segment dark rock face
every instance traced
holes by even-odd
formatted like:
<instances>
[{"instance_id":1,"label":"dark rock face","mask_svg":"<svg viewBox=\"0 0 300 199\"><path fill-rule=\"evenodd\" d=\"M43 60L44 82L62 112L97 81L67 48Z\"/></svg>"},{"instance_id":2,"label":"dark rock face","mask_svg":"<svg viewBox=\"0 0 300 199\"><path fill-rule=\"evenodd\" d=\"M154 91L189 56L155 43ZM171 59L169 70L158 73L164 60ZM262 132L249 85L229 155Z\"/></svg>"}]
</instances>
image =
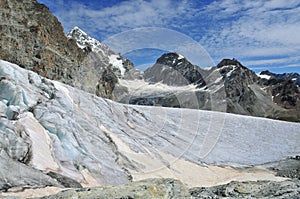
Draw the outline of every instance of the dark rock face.
<instances>
[{"instance_id":1,"label":"dark rock face","mask_svg":"<svg viewBox=\"0 0 300 199\"><path fill-rule=\"evenodd\" d=\"M299 106L299 89L292 80L286 80L282 78L276 78L275 74L269 80L260 78L251 70L247 68L235 59L223 59L217 66L218 69L223 78L227 102L227 112L241 114L266 117L275 119L279 119L291 121L300 121ZM263 74L271 76L270 74Z\"/></svg>"},{"instance_id":2,"label":"dark rock face","mask_svg":"<svg viewBox=\"0 0 300 199\"><path fill-rule=\"evenodd\" d=\"M286 114L283 115L279 117L279 119L291 121L299 121L300 115L300 89L298 85L297 84L297 73L283 74L274 74L267 71L265 71L260 74L267 75L271 78L265 79L263 78L259 80L259 84L263 86L268 93L272 96L274 104L275 103L286 110Z\"/></svg>"},{"instance_id":3,"label":"dark rock face","mask_svg":"<svg viewBox=\"0 0 300 199\"><path fill-rule=\"evenodd\" d=\"M76 70L86 55L76 44L75 40L70 40L64 35L63 28L59 21L51 13L47 7L39 3L35 0L2 0L0 6L0 18L1 22L0 27L0 31L1 35L0 40L0 59L2 59L19 65L24 68L32 70L45 77L61 81L73 85L73 79L76 74Z\"/></svg>"},{"instance_id":4,"label":"dark rock face","mask_svg":"<svg viewBox=\"0 0 300 199\"><path fill-rule=\"evenodd\" d=\"M55 179L63 186L67 188L82 188L82 185L78 182L72 179L60 174L56 173L52 171L51 171L47 173L47 175L54 179Z\"/></svg>"},{"instance_id":5,"label":"dark rock face","mask_svg":"<svg viewBox=\"0 0 300 199\"><path fill-rule=\"evenodd\" d=\"M294 178L300 180L300 156L297 156L276 162L268 163L270 164L265 165L265 167L277 173L275 175L287 178Z\"/></svg>"},{"instance_id":6,"label":"dark rock face","mask_svg":"<svg viewBox=\"0 0 300 199\"><path fill-rule=\"evenodd\" d=\"M154 83L161 82L168 85L177 86L181 86L191 84L199 85L197 87L201 87L205 86L205 83L199 69L183 57L175 53L165 53L157 60L156 64L145 71L144 76L146 81Z\"/></svg>"},{"instance_id":7,"label":"dark rock face","mask_svg":"<svg viewBox=\"0 0 300 199\"><path fill-rule=\"evenodd\" d=\"M103 73L102 72L101 78L98 84L96 94L98 96L105 96L108 98L112 99L113 97L112 95L115 88L115 86L118 82L118 78L117 77L110 67L107 67Z\"/></svg>"},{"instance_id":8,"label":"dark rock face","mask_svg":"<svg viewBox=\"0 0 300 199\"><path fill-rule=\"evenodd\" d=\"M299 89L293 82L289 80L290 81L284 81L276 83L278 84L271 85L272 94L274 97L273 101L278 104L287 109L292 109L296 107L300 107L300 93Z\"/></svg>"},{"instance_id":9,"label":"dark rock face","mask_svg":"<svg viewBox=\"0 0 300 199\"><path fill-rule=\"evenodd\" d=\"M265 71L260 74L271 76L270 77L270 79L263 79L261 80L261 84L268 87L268 91L274 96L274 102L287 109L292 109L300 106L300 101L299 103L300 98L300 91L298 86L297 85L297 73L283 74L284 75L278 74L274 74L267 71Z\"/></svg>"},{"instance_id":10,"label":"dark rock face","mask_svg":"<svg viewBox=\"0 0 300 199\"><path fill-rule=\"evenodd\" d=\"M118 79L128 79L126 80L142 79L142 74L136 69L131 61L112 51L109 47L102 43L91 37L77 26L67 34L67 38L74 39L79 47L88 54L82 63L82 66L78 70L75 82L76 87L89 92L94 93L98 96L115 100L117 99L121 93L127 93L126 89L118 85ZM113 90L117 85L118 92Z\"/></svg>"},{"instance_id":11,"label":"dark rock face","mask_svg":"<svg viewBox=\"0 0 300 199\"><path fill-rule=\"evenodd\" d=\"M244 114L251 115L255 114L255 111L253 107L256 103L256 97L254 91L248 86L255 83L258 78L253 71L250 70L245 67L236 60L224 59L216 66L219 70L221 75L223 76L225 92L226 92L226 97L228 102L227 107L227 111L231 113L240 113Z\"/></svg>"},{"instance_id":12,"label":"dark rock face","mask_svg":"<svg viewBox=\"0 0 300 199\"><path fill-rule=\"evenodd\" d=\"M217 66L217 68L220 68L224 66L228 66L231 65L244 67L239 61L234 58L232 59L223 59Z\"/></svg>"}]
</instances>

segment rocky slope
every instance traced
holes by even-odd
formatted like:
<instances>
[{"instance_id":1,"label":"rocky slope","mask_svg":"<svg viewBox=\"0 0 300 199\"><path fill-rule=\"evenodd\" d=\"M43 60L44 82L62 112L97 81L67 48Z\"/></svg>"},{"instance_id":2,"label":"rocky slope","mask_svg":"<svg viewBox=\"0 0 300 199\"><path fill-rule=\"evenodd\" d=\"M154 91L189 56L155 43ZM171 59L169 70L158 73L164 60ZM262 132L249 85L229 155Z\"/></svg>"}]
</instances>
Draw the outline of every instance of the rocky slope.
<instances>
[{"instance_id":1,"label":"rocky slope","mask_svg":"<svg viewBox=\"0 0 300 199\"><path fill-rule=\"evenodd\" d=\"M142 77L141 73L139 72L129 60L114 52L106 45L101 43L95 39L87 35L84 31L77 27L76 27L67 34L68 38L75 40L77 44L83 51L88 52L88 56L83 62L82 66L79 70L75 85L76 87L91 93L95 93L98 97L99 96L115 100L120 96L128 93L128 89L125 87L118 84L119 79L132 80L137 79L141 79Z\"/></svg>"},{"instance_id":2,"label":"rocky slope","mask_svg":"<svg viewBox=\"0 0 300 199\"><path fill-rule=\"evenodd\" d=\"M35 0L2 0L0 6L1 19L0 30L1 35L0 40L0 59L6 60L19 65L24 68L32 70L45 77L58 80L73 85L74 83L73 78L75 77L78 68L87 55L87 53L83 52L76 44L75 40L69 40L64 34L62 25L52 14L46 6L40 4Z\"/></svg>"},{"instance_id":3,"label":"rocky slope","mask_svg":"<svg viewBox=\"0 0 300 199\"><path fill-rule=\"evenodd\" d=\"M1 143L1 157L0 188L2 192L13 192L19 190L34 188L54 187L58 188L107 185L116 185L151 178L174 178L180 180L189 187L202 186L210 186L227 183L232 180L244 181L251 180L270 180L281 181L282 179L266 168L252 166L281 160L290 156L298 156L300 150L297 138L299 134L299 124L213 112L197 110L160 108L125 105L106 100L55 81L51 81L41 77L36 74L4 61L0 61L1 93L0 97L1 111L0 127Z\"/></svg>"},{"instance_id":4,"label":"rocky slope","mask_svg":"<svg viewBox=\"0 0 300 199\"><path fill-rule=\"evenodd\" d=\"M287 110L288 110L288 114L284 116L283 117L282 119L293 121L299 121L298 118L300 118L300 93L299 84L300 78L299 74L295 73L279 74L275 74L271 73L268 71L263 71L259 76L261 77L260 82L260 83L264 88L264 90L270 94L272 96L273 102L277 104Z\"/></svg>"},{"instance_id":5,"label":"rocky slope","mask_svg":"<svg viewBox=\"0 0 300 199\"><path fill-rule=\"evenodd\" d=\"M282 183L265 181L251 182L232 182L228 184L209 188L195 188L189 189L178 181L170 179L152 179L125 185L112 187L90 188L79 189L63 191L55 195L43 197L41 199L74 198L97 198L101 199L112 198L120 198L143 199L151 199L155 198L159 199L166 198L174 198L178 199L187 198L197 199L212 198L277 198L283 199L298 198L300 191L300 180L289 180Z\"/></svg>"},{"instance_id":6,"label":"rocky slope","mask_svg":"<svg viewBox=\"0 0 300 199\"><path fill-rule=\"evenodd\" d=\"M141 74L127 58L123 58L121 55L116 53L112 51L109 47L95 39L87 35L84 31L77 27L74 27L67 35L68 38L73 39L75 40L78 46L86 52L92 52L97 55L100 59L99 62L104 66L99 69L106 68L111 68L111 69L115 75L119 78L126 79L140 79L142 78Z\"/></svg>"},{"instance_id":7,"label":"rocky slope","mask_svg":"<svg viewBox=\"0 0 300 199\"><path fill-rule=\"evenodd\" d=\"M282 183L274 182L263 181L253 182L231 182L231 183L210 188L195 188L188 190L192 198L254 198L268 198L287 199L291 198L295 199L299 197L300 191L300 184L299 180L289 180L291 181L280 182Z\"/></svg>"}]
</instances>

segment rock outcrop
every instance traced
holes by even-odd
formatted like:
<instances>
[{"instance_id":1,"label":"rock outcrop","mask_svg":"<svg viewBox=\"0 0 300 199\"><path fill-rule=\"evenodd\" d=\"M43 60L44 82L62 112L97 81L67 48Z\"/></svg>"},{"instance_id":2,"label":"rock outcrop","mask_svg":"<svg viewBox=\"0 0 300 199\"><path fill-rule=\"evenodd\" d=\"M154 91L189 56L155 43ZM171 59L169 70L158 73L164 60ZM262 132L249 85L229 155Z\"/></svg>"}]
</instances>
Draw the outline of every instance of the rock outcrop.
<instances>
[{"instance_id":1,"label":"rock outcrop","mask_svg":"<svg viewBox=\"0 0 300 199\"><path fill-rule=\"evenodd\" d=\"M67 34L68 38L75 40L78 46L84 51L88 53L88 55L83 62L81 67L76 77L75 84L76 87L86 91L92 93L96 94L98 96L116 100L120 95L128 93L128 89L125 87L118 84L119 79L124 79L128 80L141 79L142 75L134 66L131 61L112 51L109 47L95 39L91 37L81 29L76 27Z\"/></svg>"},{"instance_id":2,"label":"rock outcrop","mask_svg":"<svg viewBox=\"0 0 300 199\"><path fill-rule=\"evenodd\" d=\"M150 179L148 180L142 181L125 185L113 187L87 188L63 191L55 195L39 198L42 199L70 198L100 198L98 199L115 198L137 199L141 198L146 199L158 198L156 199L169 198L190 198L194 199L217 198L272 198L283 199L298 198L300 191L300 180L290 180L282 182L261 181L255 182L232 182L228 184L209 188L204 187L188 189L178 181L170 179Z\"/></svg>"},{"instance_id":3,"label":"rock outcrop","mask_svg":"<svg viewBox=\"0 0 300 199\"><path fill-rule=\"evenodd\" d=\"M287 180L289 181L279 182L262 181L254 182L232 182L228 184L214 187L210 188L194 188L189 190L191 198L251 198L266 198L287 199L292 198L297 199L300 193L300 180Z\"/></svg>"},{"instance_id":4,"label":"rock outcrop","mask_svg":"<svg viewBox=\"0 0 300 199\"><path fill-rule=\"evenodd\" d=\"M149 199L158 198L156 199L165 198L184 198L188 196L188 189L180 182L176 180L172 179L149 179L147 180L141 181L134 183L119 186L109 187L90 188L86 188L71 190L67 190L59 193L55 195L43 197L39 199L52 199L63 198L67 199L76 198L95 198L102 199L113 198L136 199L140 198L141 199Z\"/></svg>"},{"instance_id":5,"label":"rock outcrop","mask_svg":"<svg viewBox=\"0 0 300 199\"><path fill-rule=\"evenodd\" d=\"M74 79L76 75L78 67L80 67L81 63L85 58L87 54L84 52L77 46L75 41L67 38L64 34L63 28L61 24L45 5L40 4L35 0L2 0L0 4L0 22L1 20L0 29L0 59L15 63L24 68L32 70L45 77L57 80L74 86Z\"/></svg>"}]
</instances>

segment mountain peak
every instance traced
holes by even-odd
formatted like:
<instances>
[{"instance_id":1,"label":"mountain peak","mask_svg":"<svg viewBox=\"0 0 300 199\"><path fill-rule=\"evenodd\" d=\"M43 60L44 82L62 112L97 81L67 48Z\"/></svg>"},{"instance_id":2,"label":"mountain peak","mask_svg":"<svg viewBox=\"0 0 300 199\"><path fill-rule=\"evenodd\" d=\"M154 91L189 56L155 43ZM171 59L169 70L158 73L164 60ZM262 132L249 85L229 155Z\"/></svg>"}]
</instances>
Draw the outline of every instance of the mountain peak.
<instances>
[{"instance_id":1,"label":"mountain peak","mask_svg":"<svg viewBox=\"0 0 300 199\"><path fill-rule=\"evenodd\" d=\"M217 68L220 68L224 66L234 65L235 66L240 66L244 67L237 59L233 58L234 59L223 59L217 66Z\"/></svg>"},{"instance_id":2,"label":"mountain peak","mask_svg":"<svg viewBox=\"0 0 300 199\"><path fill-rule=\"evenodd\" d=\"M194 65L187 60L184 56L179 54L175 52L168 53L164 53L161 57L157 59L156 64L146 70L144 74L146 81L155 83L160 82L164 83L168 85L177 86L181 86L185 85L194 84L198 87L204 87L205 83L201 74L200 73L200 68Z\"/></svg>"},{"instance_id":3,"label":"mountain peak","mask_svg":"<svg viewBox=\"0 0 300 199\"><path fill-rule=\"evenodd\" d=\"M133 64L127 59L123 58L120 54L116 53L113 51L106 45L102 43L96 39L89 36L87 33L77 26L75 26L67 35L68 38L73 39L75 40L78 46L82 49L87 52L91 52L96 53L98 58L100 58L101 63L107 67L105 68L112 66L112 70L118 77L127 78L131 79L140 78L141 75L140 72L135 69ZM125 76L125 72L126 74L127 72L126 77Z\"/></svg>"},{"instance_id":4,"label":"mountain peak","mask_svg":"<svg viewBox=\"0 0 300 199\"><path fill-rule=\"evenodd\" d=\"M157 64L165 64L169 66L174 66L179 64L183 62L188 62L190 63L184 56L175 52L171 52L163 54L160 58L157 59Z\"/></svg>"},{"instance_id":5,"label":"mountain peak","mask_svg":"<svg viewBox=\"0 0 300 199\"><path fill-rule=\"evenodd\" d=\"M85 51L90 51L97 52L101 49L106 48L109 48L104 45L97 40L89 36L88 35L88 34L77 26L75 26L68 34L67 32L67 37L75 39L78 46L79 47Z\"/></svg>"}]
</instances>

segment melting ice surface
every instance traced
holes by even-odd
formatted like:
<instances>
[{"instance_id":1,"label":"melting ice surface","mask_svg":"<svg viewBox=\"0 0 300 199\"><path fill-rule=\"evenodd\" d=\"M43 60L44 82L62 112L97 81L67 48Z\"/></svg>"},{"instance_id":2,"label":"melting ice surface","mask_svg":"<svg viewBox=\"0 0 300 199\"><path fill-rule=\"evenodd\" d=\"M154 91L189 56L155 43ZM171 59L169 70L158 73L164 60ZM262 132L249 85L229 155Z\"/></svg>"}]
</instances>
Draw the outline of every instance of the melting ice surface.
<instances>
[{"instance_id":1,"label":"melting ice surface","mask_svg":"<svg viewBox=\"0 0 300 199\"><path fill-rule=\"evenodd\" d=\"M134 180L150 177L172 177L180 179L191 186L200 185L199 175L203 175L205 180L216 175L220 177L223 172L232 173L223 178L223 183L243 174L231 168L222 168L217 166L249 166L262 164L300 154L299 135L300 124L210 111L140 106L119 104L109 100L101 98L58 82L45 79L32 72L22 69L16 65L4 61L0 61L1 92L0 96L1 114L5 119L10 111L19 113L12 120L4 119L14 125L16 121L33 121L36 126L43 129L44 142L50 145L44 148L46 155L52 154L53 158L44 159L42 164L31 164L35 169L44 170L56 170L62 174L82 182L84 178L83 171L88 170L100 184L118 184L128 182L128 176L132 176ZM256 172L255 179L263 179L268 174ZM34 129L30 129L30 124L26 124L25 131L29 129L30 135L35 136ZM0 134L4 134L6 128L3 122L0 126ZM42 155L37 152L34 161L39 161ZM202 167L207 164L211 167ZM49 168L45 167L48 162Z\"/></svg>"}]
</instances>

